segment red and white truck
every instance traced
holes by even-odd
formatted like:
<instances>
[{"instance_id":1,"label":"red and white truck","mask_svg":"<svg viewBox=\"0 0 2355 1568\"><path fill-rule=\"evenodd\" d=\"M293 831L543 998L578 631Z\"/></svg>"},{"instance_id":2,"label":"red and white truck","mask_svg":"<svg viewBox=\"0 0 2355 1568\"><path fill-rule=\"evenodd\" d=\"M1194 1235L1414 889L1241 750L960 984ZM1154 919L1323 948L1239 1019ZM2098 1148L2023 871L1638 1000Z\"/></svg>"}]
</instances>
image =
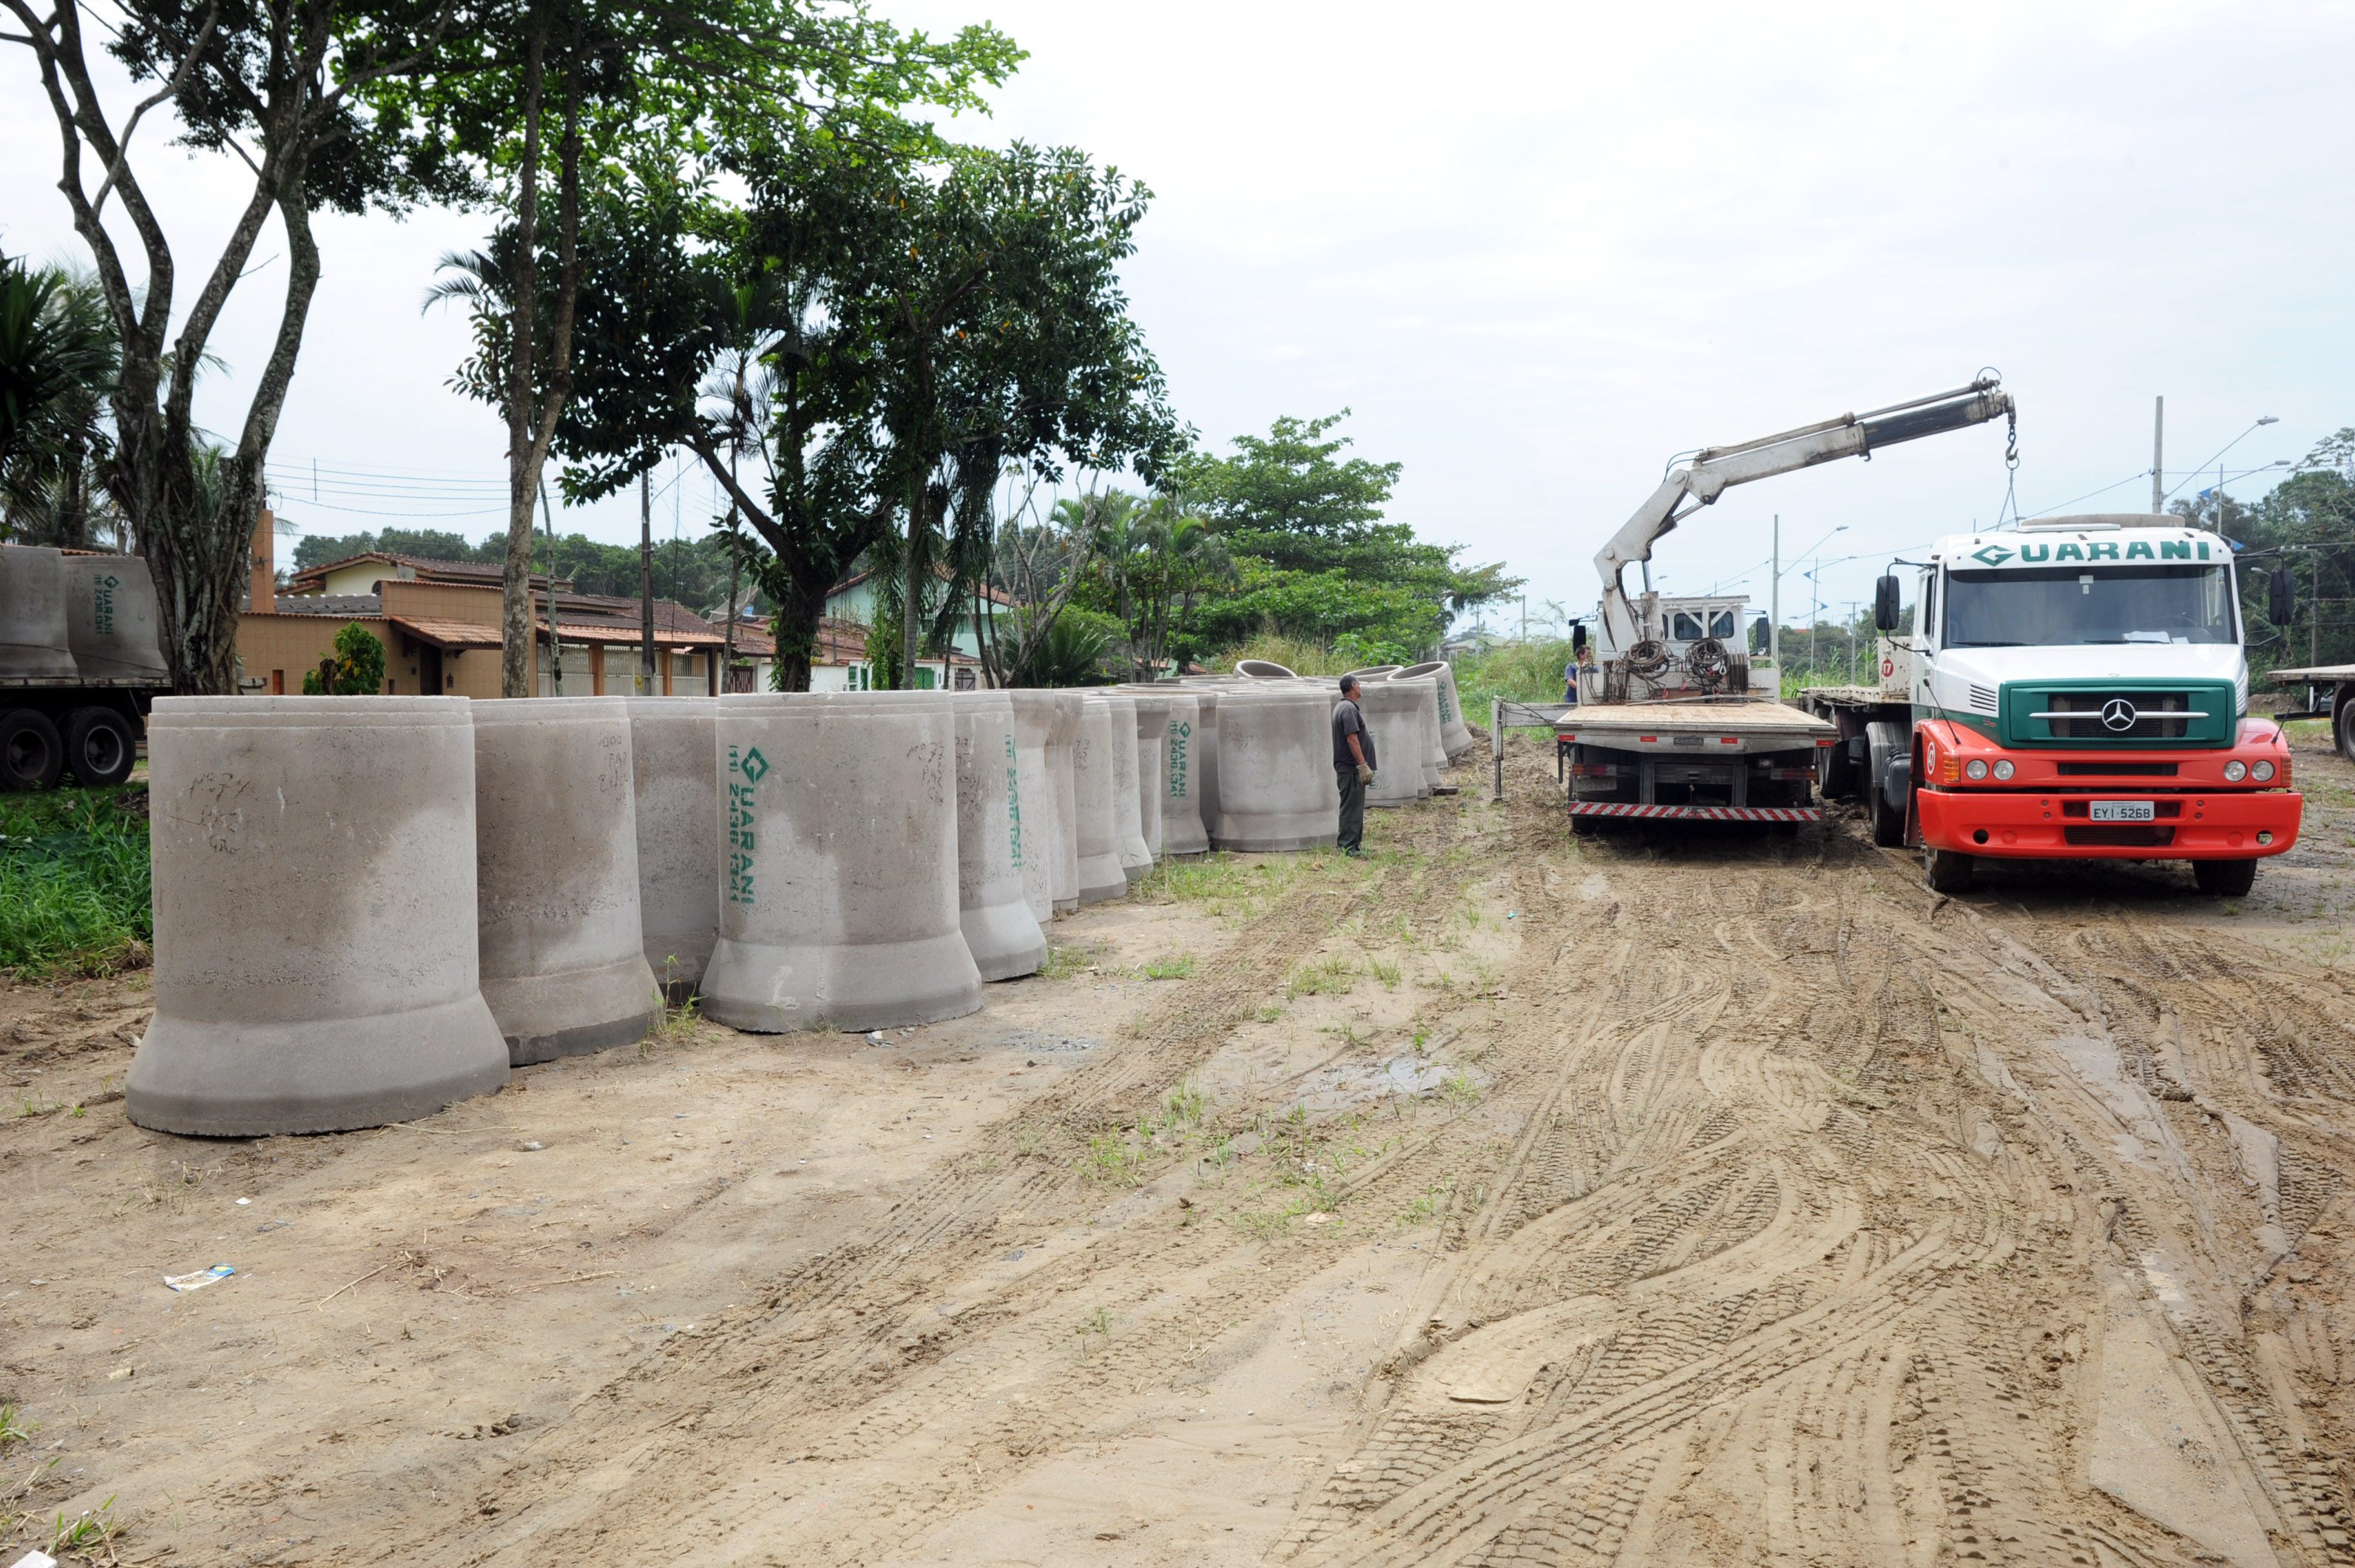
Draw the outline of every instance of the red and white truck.
<instances>
[{"instance_id":1,"label":"red and white truck","mask_svg":"<svg viewBox=\"0 0 2355 1568\"><path fill-rule=\"evenodd\" d=\"M2281 725L2252 711L2235 564L2227 540L2161 515L2125 514L2032 519L2013 529L1943 538L1916 563L1913 630L1901 635L1902 584L1894 573L1879 580L1874 611L1881 637L1881 687L1806 689L1799 705L1838 730L1817 780L1827 795L1862 795L1878 844L1919 848L1930 886L1945 893L1967 890L1979 859L2187 859L2202 891L2225 897L2248 891L2259 859L2288 850L2297 840L2303 806Z\"/></svg>"}]
</instances>

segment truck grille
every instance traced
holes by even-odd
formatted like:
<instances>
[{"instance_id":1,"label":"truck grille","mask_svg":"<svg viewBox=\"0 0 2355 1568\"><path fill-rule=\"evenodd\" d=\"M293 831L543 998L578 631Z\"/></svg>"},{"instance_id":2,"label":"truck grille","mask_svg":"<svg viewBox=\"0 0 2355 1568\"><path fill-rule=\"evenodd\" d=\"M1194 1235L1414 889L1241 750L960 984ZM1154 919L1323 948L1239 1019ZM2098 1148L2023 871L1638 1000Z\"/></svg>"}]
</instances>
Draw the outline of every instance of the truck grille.
<instances>
[{"instance_id":1,"label":"truck grille","mask_svg":"<svg viewBox=\"0 0 2355 1568\"><path fill-rule=\"evenodd\" d=\"M2189 693L2179 691L2108 692L2103 691L2051 693L2048 708L2030 716L2046 721L2054 739L2154 741L2185 738L2194 719L2209 717L2204 711L2195 710Z\"/></svg>"},{"instance_id":2,"label":"truck grille","mask_svg":"<svg viewBox=\"0 0 2355 1568\"><path fill-rule=\"evenodd\" d=\"M2006 682L1999 694L2001 736L2007 744L2031 747L2072 747L2094 750L2168 746L2229 747L2235 732L2237 711L2230 681L2203 679L2178 682L2090 681Z\"/></svg>"},{"instance_id":3,"label":"truck grille","mask_svg":"<svg viewBox=\"0 0 2355 1568\"><path fill-rule=\"evenodd\" d=\"M2060 763L2056 764L2057 775L2063 777L2173 777L2179 774L2179 764L2172 762L2144 763L2121 761L2094 763Z\"/></svg>"}]
</instances>

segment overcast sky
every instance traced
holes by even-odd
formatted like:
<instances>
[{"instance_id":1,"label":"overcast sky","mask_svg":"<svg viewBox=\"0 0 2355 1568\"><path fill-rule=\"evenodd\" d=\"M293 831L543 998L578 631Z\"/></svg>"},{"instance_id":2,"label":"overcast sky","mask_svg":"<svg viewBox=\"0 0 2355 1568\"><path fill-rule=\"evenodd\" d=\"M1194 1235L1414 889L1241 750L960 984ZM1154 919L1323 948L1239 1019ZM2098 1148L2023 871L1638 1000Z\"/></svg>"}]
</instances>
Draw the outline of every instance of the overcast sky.
<instances>
[{"instance_id":1,"label":"overcast sky","mask_svg":"<svg viewBox=\"0 0 2355 1568\"><path fill-rule=\"evenodd\" d=\"M1980 4L1968 6L1429 5L876 0L879 13L937 31L986 16L1032 56L972 138L1074 144L1147 181L1157 195L1127 276L1180 412L1216 447L1281 415L1355 411L1344 428L1365 455L1404 464L1393 516L1528 579L1531 604L1593 605L1592 554L1657 483L1667 456L1953 387L1992 365L2021 402L2019 504L2036 512L2148 507L2153 395L2167 396L2169 485L2269 414L2226 458L2227 475L2291 458L2355 418L2347 149L2355 144L2355 8L2344 4ZM306 531L339 533L403 516L478 537L501 526L502 436L494 414L445 389L465 346L462 317L418 311L437 256L485 232L479 214L323 221L324 279L276 451L283 513ZM1786 559L1822 545L1826 600L1860 600L1891 552L1997 517L2005 499L2001 431L1983 427L1737 490L1659 545L1655 568L1672 592L1739 581L1764 604L1770 517L1780 513ZM56 134L21 49L0 52L0 248L45 259L79 253L54 180ZM241 193L237 168L148 145L147 175L192 270ZM282 243L240 288L201 413L233 429L240 373L259 366L284 276ZM657 531L701 527L711 493L692 475L656 502ZM613 541L636 539L635 503L626 498L559 521ZM1785 620L1801 621L1810 589L1799 571L1784 578Z\"/></svg>"}]
</instances>

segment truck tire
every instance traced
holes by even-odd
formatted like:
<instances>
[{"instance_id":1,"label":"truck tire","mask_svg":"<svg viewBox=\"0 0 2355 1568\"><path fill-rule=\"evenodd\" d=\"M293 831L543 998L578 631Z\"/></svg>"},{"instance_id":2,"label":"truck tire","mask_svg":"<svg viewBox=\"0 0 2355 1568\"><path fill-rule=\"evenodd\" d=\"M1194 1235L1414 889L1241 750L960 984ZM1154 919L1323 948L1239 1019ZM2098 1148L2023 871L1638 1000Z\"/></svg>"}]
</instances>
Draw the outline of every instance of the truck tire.
<instances>
[{"instance_id":1,"label":"truck tire","mask_svg":"<svg viewBox=\"0 0 2355 1568\"><path fill-rule=\"evenodd\" d=\"M1868 762L1859 786L1867 799L1874 844L1885 848L1903 847L1906 812L1904 804L1890 802L1888 785L1892 763L1908 755L1909 737L1905 727L1891 720L1872 720L1866 727Z\"/></svg>"},{"instance_id":2,"label":"truck tire","mask_svg":"<svg viewBox=\"0 0 2355 1568\"><path fill-rule=\"evenodd\" d=\"M54 724L44 714L27 708L0 713L0 789L28 790L54 787L62 773L65 758L63 742Z\"/></svg>"},{"instance_id":3,"label":"truck tire","mask_svg":"<svg viewBox=\"0 0 2355 1568\"><path fill-rule=\"evenodd\" d=\"M1855 766L1848 752L1848 736L1838 736L1830 746L1818 746L1816 750L1816 776L1818 794L1827 801L1848 799L1854 792Z\"/></svg>"},{"instance_id":4,"label":"truck tire","mask_svg":"<svg viewBox=\"0 0 2355 1568\"><path fill-rule=\"evenodd\" d=\"M2200 860L2192 863L2196 884L2203 895L2219 898L2236 898L2247 895L2252 889L2257 866L2256 859Z\"/></svg>"},{"instance_id":5,"label":"truck tire","mask_svg":"<svg viewBox=\"0 0 2355 1568\"><path fill-rule=\"evenodd\" d=\"M1926 848L1923 854L1924 879L1932 890L1942 894L1957 895L1969 891L1973 881L1975 867L1974 856L1962 852Z\"/></svg>"},{"instance_id":6,"label":"truck tire","mask_svg":"<svg viewBox=\"0 0 2355 1568\"><path fill-rule=\"evenodd\" d=\"M2338 750L2349 762L2355 762L2355 699L2339 703L2334 718L2334 737Z\"/></svg>"},{"instance_id":7,"label":"truck tire","mask_svg":"<svg viewBox=\"0 0 2355 1568\"><path fill-rule=\"evenodd\" d=\"M90 706L70 711L64 731L66 765L82 787L107 787L122 784L130 776L136 760L136 740L130 724L114 710Z\"/></svg>"}]
</instances>

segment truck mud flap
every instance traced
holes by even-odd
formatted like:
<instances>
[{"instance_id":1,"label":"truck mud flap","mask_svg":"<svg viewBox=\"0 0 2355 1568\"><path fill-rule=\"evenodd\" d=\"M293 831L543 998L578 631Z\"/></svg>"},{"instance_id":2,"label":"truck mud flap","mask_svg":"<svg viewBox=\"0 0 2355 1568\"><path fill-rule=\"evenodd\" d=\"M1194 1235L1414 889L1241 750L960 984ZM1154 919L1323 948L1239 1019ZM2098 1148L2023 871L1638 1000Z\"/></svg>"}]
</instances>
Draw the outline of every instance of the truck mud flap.
<instances>
[{"instance_id":1,"label":"truck mud flap","mask_svg":"<svg viewBox=\"0 0 2355 1568\"><path fill-rule=\"evenodd\" d=\"M1728 806L1706 806L1575 801L1569 803L1569 814L1575 816L1771 823L1814 823L1822 820L1819 807Z\"/></svg>"}]
</instances>

